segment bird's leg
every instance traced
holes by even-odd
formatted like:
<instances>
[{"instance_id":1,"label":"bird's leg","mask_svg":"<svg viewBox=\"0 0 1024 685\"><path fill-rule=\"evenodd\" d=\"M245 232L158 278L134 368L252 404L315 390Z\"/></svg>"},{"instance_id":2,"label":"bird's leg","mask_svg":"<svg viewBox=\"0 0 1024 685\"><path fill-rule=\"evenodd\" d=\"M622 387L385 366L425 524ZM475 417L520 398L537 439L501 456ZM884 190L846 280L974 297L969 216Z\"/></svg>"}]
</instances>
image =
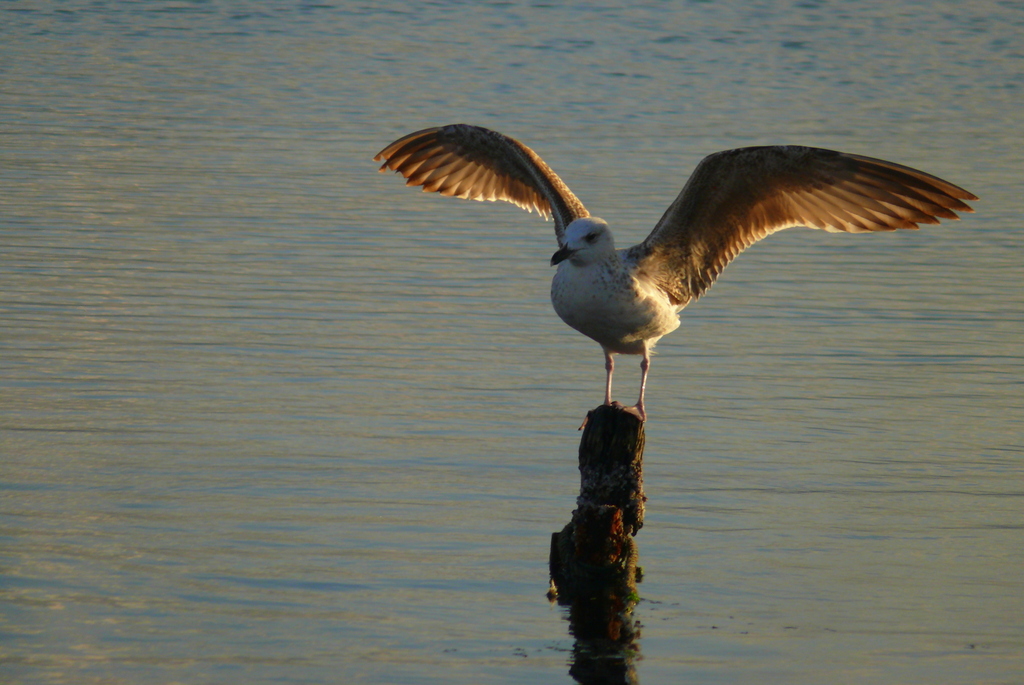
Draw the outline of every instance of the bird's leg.
<instances>
[{"instance_id":1,"label":"bird's leg","mask_svg":"<svg viewBox=\"0 0 1024 685\"><path fill-rule=\"evenodd\" d=\"M614 361L612 353L604 349L606 374L606 388L604 405L609 406L614 405L611 396L612 378L614 367ZM578 430L583 430L586 426L590 415L589 413ZM622 405L615 403L616 405L621 407Z\"/></svg>"},{"instance_id":2,"label":"bird's leg","mask_svg":"<svg viewBox=\"0 0 1024 685\"><path fill-rule=\"evenodd\" d=\"M606 379L606 388L604 404L607 405L612 405L611 387L612 389L612 378L614 367L614 360L612 355L613 354L606 350L604 351L605 357Z\"/></svg>"},{"instance_id":3,"label":"bird's leg","mask_svg":"<svg viewBox=\"0 0 1024 685\"><path fill-rule=\"evenodd\" d=\"M647 377L650 364L650 357L646 345L643 354L643 358L640 365L641 371L641 377L640 392L638 402L635 407L642 421L646 421L646 415L644 405L644 399Z\"/></svg>"}]
</instances>

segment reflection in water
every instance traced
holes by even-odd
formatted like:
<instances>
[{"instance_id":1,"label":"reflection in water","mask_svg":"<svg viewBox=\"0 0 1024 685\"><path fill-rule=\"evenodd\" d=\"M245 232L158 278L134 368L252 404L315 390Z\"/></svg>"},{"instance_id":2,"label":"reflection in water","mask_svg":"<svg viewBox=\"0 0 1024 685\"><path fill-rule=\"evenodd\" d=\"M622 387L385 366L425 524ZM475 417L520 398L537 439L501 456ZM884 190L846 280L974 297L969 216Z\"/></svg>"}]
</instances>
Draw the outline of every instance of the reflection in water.
<instances>
[{"instance_id":1,"label":"reflection in water","mask_svg":"<svg viewBox=\"0 0 1024 685\"><path fill-rule=\"evenodd\" d=\"M584 685L600 685L633 684L639 682L634 663L639 656L640 623L632 615L637 599L635 584L630 583L615 587L609 587L601 594L575 599L569 606L569 629L575 640L573 647L570 674L576 681Z\"/></svg>"}]
</instances>

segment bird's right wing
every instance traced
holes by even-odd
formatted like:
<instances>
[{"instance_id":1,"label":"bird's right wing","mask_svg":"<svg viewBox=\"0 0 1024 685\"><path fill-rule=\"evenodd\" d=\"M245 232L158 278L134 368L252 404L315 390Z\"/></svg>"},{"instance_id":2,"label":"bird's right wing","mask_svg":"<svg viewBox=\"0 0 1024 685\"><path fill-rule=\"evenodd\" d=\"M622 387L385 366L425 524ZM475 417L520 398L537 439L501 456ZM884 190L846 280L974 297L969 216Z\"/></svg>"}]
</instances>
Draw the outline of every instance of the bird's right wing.
<instances>
[{"instance_id":1,"label":"bird's right wing","mask_svg":"<svg viewBox=\"0 0 1024 685\"><path fill-rule=\"evenodd\" d=\"M836 232L868 232L918 228L918 224L939 224L938 218L957 219L955 211L973 212L963 201L979 199L964 189L919 170L878 159L822 149L794 146L771 146L729 150L709 155L700 163L676 200L672 203L648 238L627 253L639 271L663 289L676 304L685 304L706 291L729 262L750 245L778 230L800 225Z\"/></svg>"},{"instance_id":2,"label":"bird's right wing","mask_svg":"<svg viewBox=\"0 0 1024 685\"><path fill-rule=\"evenodd\" d=\"M590 216L584 206L542 159L528 147L512 138L488 129L464 124L457 124L420 130L393 142L374 157L375 161L384 160L380 170L392 169L405 177L409 186L422 185L424 191L473 200L508 201L530 211L536 210L545 217L553 216L558 244L564 247L564 230L573 219Z\"/></svg>"}]
</instances>

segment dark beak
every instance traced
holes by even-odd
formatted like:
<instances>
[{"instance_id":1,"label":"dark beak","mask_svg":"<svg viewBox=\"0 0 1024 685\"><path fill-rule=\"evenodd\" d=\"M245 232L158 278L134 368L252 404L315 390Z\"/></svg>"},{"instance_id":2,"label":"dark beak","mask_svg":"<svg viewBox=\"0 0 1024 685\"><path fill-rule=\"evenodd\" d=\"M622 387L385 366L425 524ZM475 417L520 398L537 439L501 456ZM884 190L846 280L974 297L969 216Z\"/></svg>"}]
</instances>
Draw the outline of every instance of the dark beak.
<instances>
[{"instance_id":1,"label":"dark beak","mask_svg":"<svg viewBox=\"0 0 1024 685\"><path fill-rule=\"evenodd\" d=\"M567 246L563 246L556 252L552 256L550 262L551 266L555 266L569 258L575 253L575 250L570 250Z\"/></svg>"}]
</instances>

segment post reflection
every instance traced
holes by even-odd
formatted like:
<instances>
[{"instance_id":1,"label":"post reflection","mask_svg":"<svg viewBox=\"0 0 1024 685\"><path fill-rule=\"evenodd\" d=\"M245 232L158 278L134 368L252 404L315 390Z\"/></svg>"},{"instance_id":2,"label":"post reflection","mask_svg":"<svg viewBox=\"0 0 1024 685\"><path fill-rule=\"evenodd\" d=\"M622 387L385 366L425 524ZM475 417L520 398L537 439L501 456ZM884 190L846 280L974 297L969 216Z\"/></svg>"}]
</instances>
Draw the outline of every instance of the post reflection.
<instances>
[{"instance_id":1,"label":"post reflection","mask_svg":"<svg viewBox=\"0 0 1024 685\"><path fill-rule=\"evenodd\" d=\"M569 632L574 638L569 673L574 680L582 685L593 685L634 684L639 683L634 663L640 656L639 640L641 635L640 624L632 615L638 599L635 583L631 578L627 583L607 587L597 596L580 596L571 601L559 601L568 607Z\"/></svg>"}]
</instances>

